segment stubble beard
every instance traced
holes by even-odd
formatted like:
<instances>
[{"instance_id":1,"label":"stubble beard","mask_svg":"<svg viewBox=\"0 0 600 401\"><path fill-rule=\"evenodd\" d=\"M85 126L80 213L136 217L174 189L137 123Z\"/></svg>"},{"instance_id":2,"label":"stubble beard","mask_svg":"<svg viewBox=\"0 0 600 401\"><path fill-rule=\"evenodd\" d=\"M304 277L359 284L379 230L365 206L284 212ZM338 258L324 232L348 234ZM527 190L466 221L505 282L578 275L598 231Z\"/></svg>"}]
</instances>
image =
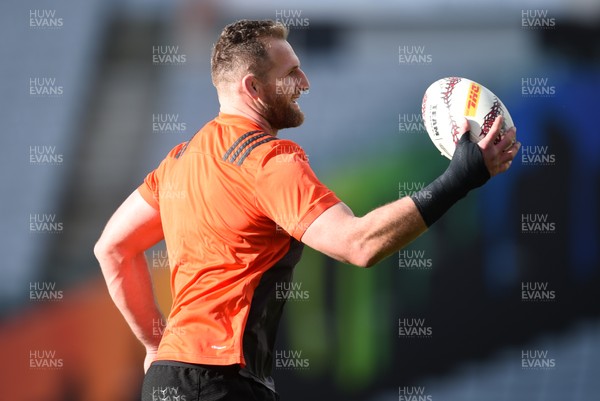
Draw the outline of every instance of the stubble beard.
<instances>
[{"instance_id":1,"label":"stubble beard","mask_svg":"<svg viewBox=\"0 0 600 401\"><path fill-rule=\"evenodd\" d=\"M275 94L266 101L266 107L264 113L265 118L274 130L279 130L287 128L292 128L300 126L304 121L304 113L298 108L296 108L289 98L284 95L279 95Z\"/></svg>"}]
</instances>

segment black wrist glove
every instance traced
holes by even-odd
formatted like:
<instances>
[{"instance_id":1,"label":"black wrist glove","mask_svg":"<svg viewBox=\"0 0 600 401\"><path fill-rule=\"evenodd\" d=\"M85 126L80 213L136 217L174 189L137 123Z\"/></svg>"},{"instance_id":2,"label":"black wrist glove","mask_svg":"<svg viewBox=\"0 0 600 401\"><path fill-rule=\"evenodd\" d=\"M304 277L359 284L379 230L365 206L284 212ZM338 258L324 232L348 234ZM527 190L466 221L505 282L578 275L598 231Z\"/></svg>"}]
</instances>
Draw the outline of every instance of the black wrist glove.
<instances>
[{"instance_id":1,"label":"black wrist glove","mask_svg":"<svg viewBox=\"0 0 600 401\"><path fill-rule=\"evenodd\" d=\"M484 161L482 152L478 145L469 140L469 132L462 135L457 145L453 157L446 171L430 184L421 190L411 195L411 197L419 210L428 228L434 223L456 202L466 196L469 191L483 185L491 177Z\"/></svg>"}]
</instances>

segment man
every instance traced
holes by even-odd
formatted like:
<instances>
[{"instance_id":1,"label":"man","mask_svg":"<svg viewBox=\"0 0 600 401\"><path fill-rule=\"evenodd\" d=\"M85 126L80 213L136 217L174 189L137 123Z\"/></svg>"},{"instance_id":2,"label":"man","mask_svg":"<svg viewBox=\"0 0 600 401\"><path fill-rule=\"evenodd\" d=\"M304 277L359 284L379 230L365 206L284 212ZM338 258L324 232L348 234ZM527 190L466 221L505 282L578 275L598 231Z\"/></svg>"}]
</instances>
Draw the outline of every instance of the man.
<instances>
[{"instance_id":1,"label":"man","mask_svg":"<svg viewBox=\"0 0 600 401\"><path fill-rule=\"evenodd\" d=\"M397 251L421 234L459 199L491 177L508 169L520 146L513 127L494 143L500 132L501 118L497 119L488 135L478 144L472 144L464 134L447 171L420 192L376 209L359 218L313 174L303 150L292 141L277 138L278 130L302 125L304 116L296 101L310 85L289 42L285 26L271 21L242 21L226 26L213 50L211 75L220 101L220 114L201 129L191 140L177 146L113 214L94 249L113 300L146 350L143 400L159 399L165 388L189 400L278 400L271 377L272 353L283 303L275 299L275 284L290 281L304 244L341 261L366 268ZM162 339L153 336L152 323L163 319L155 303L144 252L164 238L169 256L173 303ZM465 121L463 133L469 129Z\"/></svg>"}]
</instances>

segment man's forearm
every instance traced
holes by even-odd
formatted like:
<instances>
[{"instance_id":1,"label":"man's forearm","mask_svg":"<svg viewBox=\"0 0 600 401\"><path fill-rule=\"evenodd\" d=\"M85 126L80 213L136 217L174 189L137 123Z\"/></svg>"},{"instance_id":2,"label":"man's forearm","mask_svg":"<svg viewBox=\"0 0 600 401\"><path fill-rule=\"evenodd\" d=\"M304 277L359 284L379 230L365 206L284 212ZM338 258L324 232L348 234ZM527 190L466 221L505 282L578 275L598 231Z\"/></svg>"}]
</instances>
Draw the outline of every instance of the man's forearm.
<instances>
[{"instance_id":1,"label":"man's forearm","mask_svg":"<svg viewBox=\"0 0 600 401\"><path fill-rule=\"evenodd\" d=\"M368 260L363 265L370 266L389 256L403 248L427 230L427 226L415 204L409 197L405 197L396 201L373 210L366 215L359 219L361 228L357 232L364 249L364 254L368 256Z\"/></svg>"},{"instance_id":2,"label":"man's forearm","mask_svg":"<svg viewBox=\"0 0 600 401\"><path fill-rule=\"evenodd\" d=\"M348 206L341 202L324 211L307 229L302 238L303 243L339 261L362 267L369 267L402 248L427 230L427 226L415 204L408 196L398 200L375 209L362 217L356 217Z\"/></svg>"},{"instance_id":3,"label":"man's forearm","mask_svg":"<svg viewBox=\"0 0 600 401\"><path fill-rule=\"evenodd\" d=\"M134 334L147 349L156 349L160 341L164 318L155 301L151 278L145 257L143 253L130 257L120 257L116 255L99 251L97 255L111 298L129 325Z\"/></svg>"}]
</instances>

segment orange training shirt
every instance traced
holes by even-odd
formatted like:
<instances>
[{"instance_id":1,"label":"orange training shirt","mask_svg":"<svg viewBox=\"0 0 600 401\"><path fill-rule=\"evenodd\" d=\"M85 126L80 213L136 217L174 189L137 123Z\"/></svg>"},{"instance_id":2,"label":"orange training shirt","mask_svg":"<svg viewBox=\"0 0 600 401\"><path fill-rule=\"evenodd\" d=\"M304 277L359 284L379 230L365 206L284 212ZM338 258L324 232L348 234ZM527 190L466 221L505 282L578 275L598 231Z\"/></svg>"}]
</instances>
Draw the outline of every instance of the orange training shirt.
<instances>
[{"instance_id":1,"label":"orange training shirt","mask_svg":"<svg viewBox=\"0 0 600 401\"><path fill-rule=\"evenodd\" d=\"M305 152L292 141L277 138L262 131L259 125L244 117L220 113L218 117L208 123L188 141L175 147L153 172L149 173L138 190L145 200L160 212L171 272L172 307L158 352L157 360L171 360L199 364L220 365L241 364L256 378L263 379L270 376L275 335L285 301L275 298L277 284L291 281L294 266L299 260L302 249L301 238L308 226L323 212L340 201L335 194L319 181L310 167Z\"/></svg>"}]
</instances>

